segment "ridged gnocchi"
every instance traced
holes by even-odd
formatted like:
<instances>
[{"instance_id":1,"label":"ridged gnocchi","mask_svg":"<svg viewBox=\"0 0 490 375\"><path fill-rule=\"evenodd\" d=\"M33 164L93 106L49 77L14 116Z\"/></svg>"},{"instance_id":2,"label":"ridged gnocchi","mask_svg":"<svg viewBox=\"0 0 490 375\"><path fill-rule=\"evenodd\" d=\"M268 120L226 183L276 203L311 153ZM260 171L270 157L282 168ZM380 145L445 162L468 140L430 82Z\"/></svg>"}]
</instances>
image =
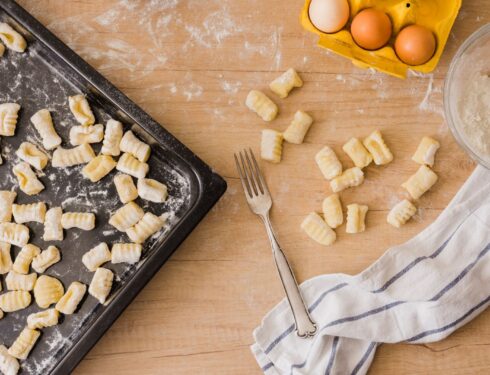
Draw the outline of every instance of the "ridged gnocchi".
<instances>
[{"instance_id":1,"label":"ridged gnocchi","mask_svg":"<svg viewBox=\"0 0 490 375\"><path fill-rule=\"evenodd\" d=\"M269 87L273 92L281 98L286 98L291 90L296 87L303 87L303 82L297 72L292 68L290 68L280 76L270 83Z\"/></svg>"},{"instance_id":2,"label":"ridged gnocchi","mask_svg":"<svg viewBox=\"0 0 490 375\"><path fill-rule=\"evenodd\" d=\"M11 27L9 24L2 22L0 25L0 39L5 45L9 49L13 51L21 53L24 52L27 47L26 41L22 35Z\"/></svg>"},{"instance_id":3,"label":"ridged gnocchi","mask_svg":"<svg viewBox=\"0 0 490 375\"><path fill-rule=\"evenodd\" d=\"M62 207L53 207L46 212L44 224L44 230L43 241L62 241L64 237L63 232L63 228L61 224L62 214Z\"/></svg>"},{"instance_id":4,"label":"ridged gnocchi","mask_svg":"<svg viewBox=\"0 0 490 375\"><path fill-rule=\"evenodd\" d=\"M30 314L27 318L27 324L28 328L33 329L40 329L56 325L58 324L59 317L59 313L55 308L51 308L36 313Z\"/></svg>"},{"instance_id":5,"label":"ridged gnocchi","mask_svg":"<svg viewBox=\"0 0 490 375\"><path fill-rule=\"evenodd\" d=\"M119 171L132 176L136 178L144 178L149 170L149 166L146 162L141 162L134 157L128 153L124 153L119 159L116 168Z\"/></svg>"},{"instance_id":6,"label":"ridged gnocchi","mask_svg":"<svg viewBox=\"0 0 490 375\"><path fill-rule=\"evenodd\" d=\"M318 214L314 212L312 212L305 218L301 225L301 229L312 239L316 242L324 246L328 246L334 243L336 239L336 234Z\"/></svg>"},{"instance_id":7,"label":"ridged gnocchi","mask_svg":"<svg viewBox=\"0 0 490 375\"><path fill-rule=\"evenodd\" d=\"M141 220L144 215L143 209L134 202L130 202L125 205L117 210L109 219L109 224L115 227L118 231L124 232L133 226Z\"/></svg>"},{"instance_id":8,"label":"ridged gnocchi","mask_svg":"<svg viewBox=\"0 0 490 375\"><path fill-rule=\"evenodd\" d=\"M81 94L70 96L68 99L70 109L75 118L80 124L85 126L88 125L93 125L95 122L95 118L93 114L89 104L85 96Z\"/></svg>"},{"instance_id":9,"label":"ridged gnocchi","mask_svg":"<svg viewBox=\"0 0 490 375\"><path fill-rule=\"evenodd\" d=\"M16 151L16 155L23 161L27 163L36 169L41 170L45 168L48 162L48 156L43 152L35 145L29 142L24 142L18 147L20 148Z\"/></svg>"},{"instance_id":10,"label":"ridged gnocchi","mask_svg":"<svg viewBox=\"0 0 490 375\"><path fill-rule=\"evenodd\" d=\"M82 256L82 262L89 271L94 272L99 267L105 263L111 261L111 253L107 244L105 243L101 243L87 252Z\"/></svg>"},{"instance_id":11,"label":"ridged gnocchi","mask_svg":"<svg viewBox=\"0 0 490 375\"><path fill-rule=\"evenodd\" d=\"M109 269L103 268L98 268L95 272L89 287L89 294L95 298L102 304L104 304L112 288L112 286L114 275Z\"/></svg>"},{"instance_id":12,"label":"ridged gnocchi","mask_svg":"<svg viewBox=\"0 0 490 375\"><path fill-rule=\"evenodd\" d=\"M6 136L10 137L15 135L16 125L17 125L18 113L20 109L20 105L16 103L5 103L0 105L0 136Z\"/></svg>"},{"instance_id":13,"label":"ridged gnocchi","mask_svg":"<svg viewBox=\"0 0 490 375\"><path fill-rule=\"evenodd\" d=\"M131 130L128 130L121 139L120 144L120 151L131 154L133 156L141 162L145 162L149 159L151 151L150 146L144 142L138 139Z\"/></svg>"},{"instance_id":14,"label":"ridged gnocchi","mask_svg":"<svg viewBox=\"0 0 490 375\"><path fill-rule=\"evenodd\" d=\"M57 279L53 277L45 275L41 275L36 282L34 288L34 297L37 305L41 308L48 308L50 305L58 302L64 294L64 288L61 282Z\"/></svg>"},{"instance_id":15,"label":"ridged gnocchi","mask_svg":"<svg viewBox=\"0 0 490 375\"><path fill-rule=\"evenodd\" d=\"M299 144L303 143L304 138L306 135L313 122L313 118L304 111L299 110L295 114L293 120L289 126L283 134L284 139L288 142L294 144Z\"/></svg>"},{"instance_id":16,"label":"ridged gnocchi","mask_svg":"<svg viewBox=\"0 0 490 375\"><path fill-rule=\"evenodd\" d=\"M70 167L76 165L84 164L89 162L95 158L95 154L92 148L89 144L83 144L70 149L59 147L53 152L52 161L52 166L59 168Z\"/></svg>"},{"instance_id":17,"label":"ridged gnocchi","mask_svg":"<svg viewBox=\"0 0 490 375\"><path fill-rule=\"evenodd\" d=\"M316 155L315 160L319 168L325 179L330 180L342 174L342 165L334 151L330 147L326 146L320 150Z\"/></svg>"},{"instance_id":18,"label":"ridged gnocchi","mask_svg":"<svg viewBox=\"0 0 490 375\"><path fill-rule=\"evenodd\" d=\"M278 108L276 104L262 92L255 90L251 90L247 96L246 101L246 106L251 110L261 117L265 121L272 121L276 117L278 112Z\"/></svg>"},{"instance_id":19,"label":"ridged gnocchi","mask_svg":"<svg viewBox=\"0 0 490 375\"><path fill-rule=\"evenodd\" d=\"M52 118L50 112L46 109L41 109L32 116L30 120L39 134L42 140L43 146L46 150L50 150L54 149L60 145L62 141L56 131L54 127Z\"/></svg>"},{"instance_id":20,"label":"ridged gnocchi","mask_svg":"<svg viewBox=\"0 0 490 375\"><path fill-rule=\"evenodd\" d=\"M101 153L104 155L115 156L119 156L121 151L120 150L120 143L123 136L123 125L118 121L111 119L109 119L106 125L105 131L102 148L101 149Z\"/></svg>"},{"instance_id":21,"label":"ridged gnocchi","mask_svg":"<svg viewBox=\"0 0 490 375\"><path fill-rule=\"evenodd\" d=\"M337 228L339 226L343 223L343 213L341 204L340 199L338 194L333 194L324 199L322 206L322 210L324 215L324 218L329 227L333 228Z\"/></svg>"},{"instance_id":22,"label":"ridged gnocchi","mask_svg":"<svg viewBox=\"0 0 490 375\"><path fill-rule=\"evenodd\" d=\"M25 193L29 195L35 195L42 191L45 188L42 182L41 182L28 164L24 162L20 162L13 167L13 172L17 179L19 184L19 188Z\"/></svg>"},{"instance_id":23,"label":"ridged gnocchi","mask_svg":"<svg viewBox=\"0 0 490 375\"><path fill-rule=\"evenodd\" d=\"M4 345L0 345L0 372L5 375L15 375L19 372L20 366L17 359L9 354L7 349Z\"/></svg>"},{"instance_id":24,"label":"ridged gnocchi","mask_svg":"<svg viewBox=\"0 0 490 375\"><path fill-rule=\"evenodd\" d=\"M27 291L33 290L35 284L37 279L37 273L26 274L28 275L21 274L11 270L7 275L5 279L6 286L8 290Z\"/></svg>"},{"instance_id":25,"label":"ridged gnocchi","mask_svg":"<svg viewBox=\"0 0 490 375\"><path fill-rule=\"evenodd\" d=\"M8 273L11 270L12 266L11 250L11 246L9 243L1 242L0 243L0 275Z\"/></svg>"},{"instance_id":26,"label":"ridged gnocchi","mask_svg":"<svg viewBox=\"0 0 490 375\"><path fill-rule=\"evenodd\" d=\"M85 294L87 289L86 285L82 283L76 281L71 283L66 292L57 303L55 307L58 311L66 315L69 315L74 313Z\"/></svg>"},{"instance_id":27,"label":"ridged gnocchi","mask_svg":"<svg viewBox=\"0 0 490 375\"><path fill-rule=\"evenodd\" d=\"M95 228L95 214L91 213L75 212L68 212L62 214L61 220L61 224L64 229L78 228L82 230L89 231Z\"/></svg>"},{"instance_id":28,"label":"ridged gnocchi","mask_svg":"<svg viewBox=\"0 0 490 375\"><path fill-rule=\"evenodd\" d=\"M405 200L401 201L394 206L390 211L387 217L387 222L393 226L399 228L403 225L415 214L417 210L416 206L409 201L405 199Z\"/></svg>"},{"instance_id":29,"label":"ridged gnocchi","mask_svg":"<svg viewBox=\"0 0 490 375\"><path fill-rule=\"evenodd\" d=\"M13 203L16 199L17 193L12 191L0 191L0 222L10 222L12 218L12 207Z\"/></svg>"},{"instance_id":30,"label":"ridged gnocchi","mask_svg":"<svg viewBox=\"0 0 490 375\"><path fill-rule=\"evenodd\" d=\"M24 309L30 305L31 301L31 296L30 292L24 291L11 291L0 295L0 309L5 312L10 313L8 312L13 312Z\"/></svg>"},{"instance_id":31,"label":"ridged gnocchi","mask_svg":"<svg viewBox=\"0 0 490 375\"><path fill-rule=\"evenodd\" d=\"M26 245L29 240L29 229L25 225L13 223L0 223L0 241L8 243L12 245L21 247Z\"/></svg>"},{"instance_id":32,"label":"ridged gnocchi","mask_svg":"<svg viewBox=\"0 0 490 375\"><path fill-rule=\"evenodd\" d=\"M99 155L93 159L82 169L82 173L84 177L88 178L92 182L96 182L100 180L107 175L116 167L116 163L112 157L107 155Z\"/></svg>"},{"instance_id":33,"label":"ridged gnocchi","mask_svg":"<svg viewBox=\"0 0 490 375\"><path fill-rule=\"evenodd\" d=\"M40 335L39 331L25 327L21 332L17 338L7 351L12 356L18 359L25 360L36 343Z\"/></svg>"},{"instance_id":34,"label":"ridged gnocchi","mask_svg":"<svg viewBox=\"0 0 490 375\"><path fill-rule=\"evenodd\" d=\"M74 126L70 128L69 136L69 140L72 145L76 146L87 143L98 143L102 141L104 137L104 127L100 123L95 125L90 125L84 126L82 125L78 126Z\"/></svg>"},{"instance_id":35,"label":"ridged gnocchi","mask_svg":"<svg viewBox=\"0 0 490 375\"><path fill-rule=\"evenodd\" d=\"M385 165L389 163L393 160L393 155L388 147L385 142L379 130L376 130L363 140L363 145L369 152L371 154L375 164L378 165Z\"/></svg>"},{"instance_id":36,"label":"ridged gnocchi","mask_svg":"<svg viewBox=\"0 0 490 375\"><path fill-rule=\"evenodd\" d=\"M25 204L13 204L12 207L13 216L16 223L21 224L29 222L33 222L44 223L46 212L46 204L43 202L37 202L39 203Z\"/></svg>"},{"instance_id":37,"label":"ridged gnocchi","mask_svg":"<svg viewBox=\"0 0 490 375\"><path fill-rule=\"evenodd\" d=\"M153 179L144 178L142 179L138 179L137 184L137 190L139 197L145 200L157 203L163 203L167 199L168 193L167 186L160 182Z\"/></svg>"},{"instance_id":38,"label":"ridged gnocchi","mask_svg":"<svg viewBox=\"0 0 490 375\"><path fill-rule=\"evenodd\" d=\"M434 185L437 181L438 177L430 168L425 165L421 165L415 174L414 174L405 182L401 186L407 190L413 199L418 199Z\"/></svg>"},{"instance_id":39,"label":"ridged gnocchi","mask_svg":"<svg viewBox=\"0 0 490 375\"><path fill-rule=\"evenodd\" d=\"M163 216L157 216L149 212L144 214L141 220L132 227L127 230L126 232L131 241L135 243L142 243L151 236L161 230L165 224L166 220Z\"/></svg>"},{"instance_id":40,"label":"ridged gnocchi","mask_svg":"<svg viewBox=\"0 0 490 375\"><path fill-rule=\"evenodd\" d=\"M31 265L34 270L38 273L44 273L47 269L61 260L60 250L54 246L50 246L34 258Z\"/></svg>"},{"instance_id":41,"label":"ridged gnocchi","mask_svg":"<svg viewBox=\"0 0 490 375\"><path fill-rule=\"evenodd\" d=\"M430 137L426 136L422 138L422 139L415 153L412 157L412 160L419 164L423 165L427 165L431 167L434 165L435 159L435 155L440 147L440 143L436 140Z\"/></svg>"},{"instance_id":42,"label":"ridged gnocchi","mask_svg":"<svg viewBox=\"0 0 490 375\"><path fill-rule=\"evenodd\" d=\"M369 165L373 160L372 156L366 149L359 139L355 138L351 138L348 142L344 144L342 148L345 153L349 156L354 163L355 166L361 169Z\"/></svg>"},{"instance_id":43,"label":"ridged gnocchi","mask_svg":"<svg viewBox=\"0 0 490 375\"><path fill-rule=\"evenodd\" d=\"M124 204L136 199L138 196L138 191L131 176L121 173L114 176L114 182L120 201Z\"/></svg>"},{"instance_id":44,"label":"ridged gnocchi","mask_svg":"<svg viewBox=\"0 0 490 375\"><path fill-rule=\"evenodd\" d=\"M142 252L142 244L126 243L117 243L112 246L111 253L111 262L115 264L120 263L124 263L133 264L137 263L140 259Z\"/></svg>"},{"instance_id":45,"label":"ridged gnocchi","mask_svg":"<svg viewBox=\"0 0 490 375\"><path fill-rule=\"evenodd\" d=\"M333 192L336 193L348 188L358 186L364 181L364 174L359 167L354 167L344 171L340 176L336 177L330 181L330 185Z\"/></svg>"},{"instance_id":46,"label":"ridged gnocchi","mask_svg":"<svg viewBox=\"0 0 490 375\"><path fill-rule=\"evenodd\" d=\"M351 204L347 206L347 216L346 233L353 234L363 232L365 231L365 218L368 211L368 205Z\"/></svg>"},{"instance_id":47,"label":"ridged gnocchi","mask_svg":"<svg viewBox=\"0 0 490 375\"><path fill-rule=\"evenodd\" d=\"M21 250L18 254L13 264L12 269L18 273L23 274L28 274L30 266L34 258L40 254L42 250L37 246L32 244L28 244L23 246Z\"/></svg>"},{"instance_id":48,"label":"ridged gnocchi","mask_svg":"<svg viewBox=\"0 0 490 375\"><path fill-rule=\"evenodd\" d=\"M271 129L262 129L261 148L261 159L274 163L278 163L281 161L282 153L282 149L283 137L281 133Z\"/></svg>"}]
</instances>

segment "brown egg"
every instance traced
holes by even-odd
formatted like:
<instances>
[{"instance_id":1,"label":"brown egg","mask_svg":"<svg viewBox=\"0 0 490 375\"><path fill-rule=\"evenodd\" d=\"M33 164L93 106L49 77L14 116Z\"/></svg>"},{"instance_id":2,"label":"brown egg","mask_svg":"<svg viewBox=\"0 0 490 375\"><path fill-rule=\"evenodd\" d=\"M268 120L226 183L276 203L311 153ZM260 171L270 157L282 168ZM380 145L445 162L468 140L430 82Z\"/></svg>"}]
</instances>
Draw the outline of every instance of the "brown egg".
<instances>
[{"instance_id":1,"label":"brown egg","mask_svg":"<svg viewBox=\"0 0 490 375\"><path fill-rule=\"evenodd\" d=\"M392 24L390 19L386 13L372 8L368 8L363 10L356 15L353 20L351 26L351 33L355 42L361 47L368 50L375 50L380 48L387 44L392 34Z\"/></svg>"},{"instance_id":2,"label":"brown egg","mask_svg":"<svg viewBox=\"0 0 490 375\"><path fill-rule=\"evenodd\" d=\"M399 58L405 63L409 65L422 65L431 59L435 52L436 48L436 40L434 35L428 28L418 25L410 25L412 26L405 27L398 35L395 42L395 51Z\"/></svg>"}]
</instances>

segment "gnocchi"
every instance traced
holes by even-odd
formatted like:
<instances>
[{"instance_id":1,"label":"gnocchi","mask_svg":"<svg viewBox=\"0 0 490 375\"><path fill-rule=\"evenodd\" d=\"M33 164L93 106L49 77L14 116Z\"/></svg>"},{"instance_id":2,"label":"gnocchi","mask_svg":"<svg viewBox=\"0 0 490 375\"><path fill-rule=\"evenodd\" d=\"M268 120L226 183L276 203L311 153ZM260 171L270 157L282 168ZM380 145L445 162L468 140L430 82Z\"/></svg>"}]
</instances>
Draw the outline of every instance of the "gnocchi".
<instances>
[{"instance_id":1,"label":"gnocchi","mask_svg":"<svg viewBox=\"0 0 490 375\"><path fill-rule=\"evenodd\" d=\"M55 130L50 112L46 109L41 109L32 116L30 120L39 134L42 140L43 146L46 150L52 150L59 146L63 142Z\"/></svg>"},{"instance_id":2,"label":"gnocchi","mask_svg":"<svg viewBox=\"0 0 490 375\"><path fill-rule=\"evenodd\" d=\"M407 190L413 199L418 199L434 185L439 177L426 165L422 165L415 174L414 174L405 182L401 186Z\"/></svg>"},{"instance_id":3,"label":"gnocchi","mask_svg":"<svg viewBox=\"0 0 490 375\"><path fill-rule=\"evenodd\" d=\"M44 223L46 212L46 204L43 202L37 202L39 203L25 204L13 204L12 207L13 216L16 223L21 224L29 222L33 222Z\"/></svg>"},{"instance_id":4,"label":"gnocchi","mask_svg":"<svg viewBox=\"0 0 490 375\"><path fill-rule=\"evenodd\" d=\"M142 243L148 238L162 229L166 221L163 216L157 216L147 211L144 215L141 220L132 227L127 230L126 232L131 241L135 243Z\"/></svg>"},{"instance_id":5,"label":"gnocchi","mask_svg":"<svg viewBox=\"0 0 490 375\"><path fill-rule=\"evenodd\" d=\"M136 178L144 178L149 171L149 167L147 163L141 162L128 153L124 153L119 159L117 164L116 169L123 173L128 174Z\"/></svg>"},{"instance_id":6,"label":"gnocchi","mask_svg":"<svg viewBox=\"0 0 490 375\"><path fill-rule=\"evenodd\" d=\"M431 137L426 136L422 138L422 139L415 153L412 157L412 160L419 164L423 165L427 165L431 167L434 165L435 159L435 155L440 147L440 143Z\"/></svg>"},{"instance_id":7,"label":"gnocchi","mask_svg":"<svg viewBox=\"0 0 490 375\"><path fill-rule=\"evenodd\" d=\"M336 193L348 188L358 186L364 181L364 174L359 167L354 167L344 171L340 176L336 177L330 181L330 185L333 192Z\"/></svg>"},{"instance_id":8,"label":"gnocchi","mask_svg":"<svg viewBox=\"0 0 490 375\"><path fill-rule=\"evenodd\" d=\"M394 206L390 211L387 217L387 222L393 226L399 228L409 220L415 214L417 210L416 206L409 201L405 199Z\"/></svg>"},{"instance_id":9,"label":"gnocchi","mask_svg":"<svg viewBox=\"0 0 490 375\"><path fill-rule=\"evenodd\" d=\"M306 135L313 122L313 118L305 112L299 110L295 114L293 120L289 126L283 134L284 139L288 142L294 144L299 144L303 143L304 138Z\"/></svg>"},{"instance_id":10,"label":"gnocchi","mask_svg":"<svg viewBox=\"0 0 490 375\"><path fill-rule=\"evenodd\" d=\"M318 214L314 212L312 212L305 218L301 225L301 229L312 239L318 243L322 245L328 246L334 243L336 239L336 234Z\"/></svg>"},{"instance_id":11,"label":"gnocchi","mask_svg":"<svg viewBox=\"0 0 490 375\"><path fill-rule=\"evenodd\" d=\"M320 150L315 156L315 160L319 168L325 179L330 180L342 174L342 166L337 156L333 150L330 147L326 146Z\"/></svg>"},{"instance_id":12,"label":"gnocchi","mask_svg":"<svg viewBox=\"0 0 490 375\"><path fill-rule=\"evenodd\" d=\"M3 44L0 43L0 57L2 57L5 51L5 46L4 48Z\"/></svg>"},{"instance_id":13,"label":"gnocchi","mask_svg":"<svg viewBox=\"0 0 490 375\"><path fill-rule=\"evenodd\" d=\"M369 151L376 165L385 165L389 163L393 160L393 155L388 147L385 142L379 130L376 130L363 140L363 144L365 148Z\"/></svg>"},{"instance_id":14,"label":"gnocchi","mask_svg":"<svg viewBox=\"0 0 490 375\"><path fill-rule=\"evenodd\" d=\"M0 275L8 273L11 270L12 266L12 260L10 251L12 246L8 243L2 242L0 242Z\"/></svg>"},{"instance_id":15,"label":"gnocchi","mask_svg":"<svg viewBox=\"0 0 490 375\"><path fill-rule=\"evenodd\" d=\"M13 223L0 223L0 242L5 242L20 247L24 246L28 243L29 239L29 229L25 225Z\"/></svg>"},{"instance_id":16,"label":"gnocchi","mask_svg":"<svg viewBox=\"0 0 490 375\"><path fill-rule=\"evenodd\" d=\"M17 338L8 350L8 353L12 356L18 359L25 360L36 343L41 333L37 330L35 330L25 327L21 332Z\"/></svg>"},{"instance_id":17,"label":"gnocchi","mask_svg":"<svg viewBox=\"0 0 490 375\"><path fill-rule=\"evenodd\" d=\"M261 150L261 159L274 163L280 163L282 155L282 150L283 136L281 133L271 129L262 129Z\"/></svg>"},{"instance_id":18,"label":"gnocchi","mask_svg":"<svg viewBox=\"0 0 490 375\"><path fill-rule=\"evenodd\" d=\"M89 271L94 272L99 267L103 264L111 260L111 254L108 247L106 243L101 243L87 252L82 256L82 262Z\"/></svg>"},{"instance_id":19,"label":"gnocchi","mask_svg":"<svg viewBox=\"0 0 490 375\"><path fill-rule=\"evenodd\" d=\"M62 207L53 207L46 212L44 224L44 230L43 241L62 241L64 237L63 232L63 228L61 224L62 214Z\"/></svg>"},{"instance_id":20,"label":"gnocchi","mask_svg":"<svg viewBox=\"0 0 490 375\"><path fill-rule=\"evenodd\" d=\"M14 136L16 128L18 116L18 113L21 108L19 104L15 103L5 103L0 105L0 136Z\"/></svg>"},{"instance_id":21,"label":"gnocchi","mask_svg":"<svg viewBox=\"0 0 490 375\"><path fill-rule=\"evenodd\" d=\"M52 304L58 302L64 294L64 289L62 283L57 279L53 277L45 275L41 275L37 280L34 287L34 297L37 304L40 308L48 308Z\"/></svg>"},{"instance_id":22,"label":"gnocchi","mask_svg":"<svg viewBox=\"0 0 490 375\"><path fill-rule=\"evenodd\" d=\"M271 82L269 86L271 90L281 98L286 98L291 90L296 87L303 87L303 82L297 72L292 68L290 68L280 76Z\"/></svg>"},{"instance_id":23,"label":"gnocchi","mask_svg":"<svg viewBox=\"0 0 490 375\"><path fill-rule=\"evenodd\" d=\"M45 168L48 162L48 156L33 144L28 142L23 142L19 147L19 148L16 152L17 156L23 161L27 163L36 169L41 170Z\"/></svg>"},{"instance_id":24,"label":"gnocchi","mask_svg":"<svg viewBox=\"0 0 490 375\"><path fill-rule=\"evenodd\" d=\"M167 198L168 194L166 185L158 181L151 179L144 178L142 179L138 179L137 184L137 190L139 197L145 200L157 203L163 203Z\"/></svg>"},{"instance_id":25,"label":"gnocchi","mask_svg":"<svg viewBox=\"0 0 490 375\"><path fill-rule=\"evenodd\" d=\"M15 375L19 372L20 366L17 359L9 354L7 349L4 345L0 345L0 372L4 374L5 375Z\"/></svg>"},{"instance_id":26,"label":"gnocchi","mask_svg":"<svg viewBox=\"0 0 490 375\"><path fill-rule=\"evenodd\" d=\"M340 199L338 194L333 194L324 199L322 206L322 210L324 215L324 218L329 227L333 228L337 228L339 226L343 223L343 213L341 204Z\"/></svg>"},{"instance_id":27,"label":"gnocchi","mask_svg":"<svg viewBox=\"0 0 490 375\"><path fill-rule=\"evenodd\" d=\"M93 125L95 121L95 117L94 116L87 100L85 96L81 94L77 95L71 96L68 99L70 109L75 118L80 124L85 126L89 125Z\"/></svg>"},{"instance_id":28,"label":"gnocchi","mask_svg":"<svg viewBox=\"0 0 490 375\"><path fill-rule=\"evenodd\" d=\"M114 176L114 182L120 201L124 204L136 199L138 196L138 191L133 181L132 177L126 174L120 174Z\"/></svg>"},{"instance_id":29,"label":"gnocchi","mask_svg":"<svg viewBox=\"0 0 490 375\"><path fill-rule=\"evenodd\" d=\"M23 274L28 274L30 266L34 258L40 254L41 252L40 248L35 245L31 244L26 244L28 245L23 246L21 250L18 254L13 264L12 269L18 273Z\"/></svg>"},{"instance_id":30,"label":"gnocchi","mask_svg":"<svg viewBox=\"0 0 490 375\"><path fill-rule=\"evenodd\" d=\"M95 158L95 154L92 148L89 144L83 144L70 149L66 149L59 147L53 152L52 161L52 166L60 168L61 167L68 167L76 165L88 163Z\"/></svg>"},{"instance_id":31,"label":"gnocchi","mask_svg":"<svg viewBox=\"0 0 490 375\"><path fill-rule=\"evenodd\" d=\"M106 123L105 133L101 150L101 154L112 156L119 156L121 151L119 146L123 135L123 127L121 122L111 119Z\"/></svg>"},{"instance_id":32,"label":"gnocchi","mask_svg":"<svg viewBox=\"0 0 490 375\"><path fill-rule=\"evenodd\" d=\"M25 193L29 195L35 195L44 190L44 186L42 182L41 182L28 164L24 162L20 162L13 167L13 174L17 177L20 189Z\"/></svg>"},{"instance_id":33,"label":"gnocchi","mask_svg":"<svg viewBox=\"0 0 490 375\"><path fill-rule=\"evenodd\" d=\"M118 230L122 232L126 231L140 221L144 214L143 209L134 202L130 202L125 205L117 210L109 219L109 224L116 228Z\"/></svg>"},{"instance_id":34,"label":"gnocchi","mask_svg":"<svg viewBox=\"0 0 490 375\"><path fill-rule=\"evenodd\" d=\"M90 161L82 170L82 174L92 182L96 182L100 180L107 175L116 167L116 163L111 156L105 155L99 155Z\"/></svg>"},{"instance_id":35,"label":"gnocchi","mask_svg":"<svg viewBox=\"0 0 490 375\"><path fill-rule=\"evenodd\" d=\"M111 260L113 264L122 263L134 264L139 261L142 253L142 244L126 243L117 243L112 246L111 253Z\"/></svg>"},{"instance_id":36,"label":"gnocchi","mask_svg":"<svg viewBox=\"0 0 490 375\"><path fill-rule=\"evenodd\" d=\"M27 275L21 274L11 270L7 275L5 279L7 290L29 291L33 290L35 283L37 279L37 273L32 273Z\"/></svg>"},{"instance_id":37,"label":"gnocchi","mask_svg":"<svg viewBox=\"0 0 490 375\"><path fill-rule=\"evenodd\" d=\"M36 313L30 314L27 318L27 324L28 328L33 329L40 329L56 325L58 324L59 317L59 313L55 308L51 308Z\"/></svg>"},{"instance_id":38,"label":"gnocchi","mask_svg":"<svg viewBox=\"0 0 490 375\"><path fill-rule=\"evenodd\" d=\"M26 41L22 35L11 27L11 26L6 23L2 22L0 25L0 39L5 45L9 49L13 51L21 53L24 52L27 47Z\"/></svg>"},{"instance_id":39,"label":"gnocchi","mask_svg":"<svg viewBox=\"0 0 490 375\"><path fill-rule=\"evenodd\" d=\"M104 304L112 288L112 286L114 275L109 269L103 268L97 268L90 284L89 289L89 294L95 298L102 304Z\"/></svg>"},{"instance_id":40,"label":"gnocchi","mask_svg":"<svg viewBox=\"0 0 490 375\"><path fill-rule=\"evenodd\" d=\"M86 293L87 288L85 284L76 281L71 283L66 292L56 304L55 309L64 314L67 315L73 314Z\"/></svg>"},{"instance_id":41,"label":"gnocchi","mask_svg":"<svg viewBox=\"0 0 490 375\"><path fill-rule=\"evenodd\" d=\"M5 312L10 313L8 312L13 312L24 309L30 305L31 301L31 294L26 291L11 291L0 295L0 309Z\"/></svg>"},{"instance_id":42,"label":"gnocchi","mask_svg":"<svg viewBox=\"0 0 490 375\"><path fill-rule=\"evenodd\" d=\"M130 130L125 133L120 142L120 151L130 154L136 158L141 162L145 162L150 158L151 149L149 145L143 142L137 138L131 130Z\"/></svg>"},{"instance_id":43,"label":"gnocchi","mask_svg":"<svg viewBox=\"0 0 490 375\"><path fill-rule=\"evenodd\" d=\"M0 222L10 222L12 218L12 207L13 203L16 199L17 193L12 191L0 191Z\"/></svg>"},{"instance_id":44,"label":"gnocchi","mask_svg":"<svg viewBox=\"0 0 490 375\"><path fill-rule=\"evenodd\" d=\"M353 234L363 232L365 231L365 219L368 209L368 205L351 204L347 206L347 216L346 233Z\"/></svg>"},{"instance_id":45,"label":"gnocchi","mask_svg":"<svg viewBox=\"0 0 490 375\"><path fill-rule=\"evenodd\" d=\"M257 114L265 121L272 121L276 117L278 112L278 108L276 104L262 92L255 90L251 90L247 96L246 101L246 106L251 110Z\"/></svg>"},{"instance_id":46,"label":"gnocchi","mask_svg":"<svg viewBox=\"0 0 490 375\"><path fill-rule=\"evenodd\" d=\"M69 141L73 146L77 146L86 143L98 143L102 141L104 137L104 127L100 123L95 125L88 125L84 126L82 125L78 126L74 126L70 129L69 136Z\"/></svg>"},{"instance_id":47,"label":"gnocchi","mask_svg":"<svg viewBox=\"0 0 490 375\"><path fill-rule=\"evenodd\" d=\"M359 139L355 138L351 138L348 142L344 144L342 148L344 151L351 159L354 163L355 166L361 169L369 165L373 160L372 156L366 149Z\"/></svg>"},{"instance_id":48,"label":"gnocchi","mask_svg":"<svg viewBox=\"0 0 490 375\"><path fill-rule=\"evenodd\" d=\"M61 222L61 226L65 229L77 228L82 230L89 231L95 228L95 215L92 213L72 212L62 213Z\"/></svg>"},{"instance_id":49,"label":"gnocchi","mask_svg":"<svg viewBox=\"0 0 490 375\"><path fill-rule=\"evenodd\" d=\"M60 250L54 246L50 246L45 250L43 251L33 259L32 264L32 268L38 273L43 273L50 267L61 260Z\"/></svg>"}]
</instances>

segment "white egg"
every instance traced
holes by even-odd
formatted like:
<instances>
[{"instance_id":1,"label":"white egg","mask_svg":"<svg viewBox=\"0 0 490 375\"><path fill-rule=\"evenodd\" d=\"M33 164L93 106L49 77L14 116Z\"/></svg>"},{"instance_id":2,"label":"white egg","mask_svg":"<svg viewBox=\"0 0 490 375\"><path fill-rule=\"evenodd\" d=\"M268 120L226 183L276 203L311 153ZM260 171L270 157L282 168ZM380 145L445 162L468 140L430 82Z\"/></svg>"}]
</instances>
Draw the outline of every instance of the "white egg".
<instances>
[{"instance_id":1,"label":"white egg","mask_svg":"<svg viewBox=\"0 0 490 375\"><path fill-rule=\"evenodd\" d=\"M312 0L309 9L309 16L311 21L316 28L326 33L334 33L342 29L346 24L349 18L350 13L348 1L346 0Z\"/></svg>"}]
</instances>

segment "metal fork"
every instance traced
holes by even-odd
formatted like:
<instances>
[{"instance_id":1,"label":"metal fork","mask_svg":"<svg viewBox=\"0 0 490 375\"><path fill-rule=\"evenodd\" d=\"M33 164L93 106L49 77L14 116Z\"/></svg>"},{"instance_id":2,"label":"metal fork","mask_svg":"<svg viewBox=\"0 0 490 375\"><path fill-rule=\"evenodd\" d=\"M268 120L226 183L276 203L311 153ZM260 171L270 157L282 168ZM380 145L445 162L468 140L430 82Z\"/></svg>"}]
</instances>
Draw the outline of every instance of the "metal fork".
<instances>
[{"instance_id":1,"label":"metal fork","mask_svg":"<svg viewBox=\"0 0 490 375\"><path fill-rule=\"evenodd\" d=\"M270 241L275 262L278 271L295 321L297 336L304 338L314 336L317 329L309 314L302 297L292 270L285 255L279 245L270 221L269 212L272 206L272 198L254 155L251 149L249 149L234 155L236 164L244 190L246 198L252 212L258 215L263 220Z\"/></svg>"}]
</instances>

